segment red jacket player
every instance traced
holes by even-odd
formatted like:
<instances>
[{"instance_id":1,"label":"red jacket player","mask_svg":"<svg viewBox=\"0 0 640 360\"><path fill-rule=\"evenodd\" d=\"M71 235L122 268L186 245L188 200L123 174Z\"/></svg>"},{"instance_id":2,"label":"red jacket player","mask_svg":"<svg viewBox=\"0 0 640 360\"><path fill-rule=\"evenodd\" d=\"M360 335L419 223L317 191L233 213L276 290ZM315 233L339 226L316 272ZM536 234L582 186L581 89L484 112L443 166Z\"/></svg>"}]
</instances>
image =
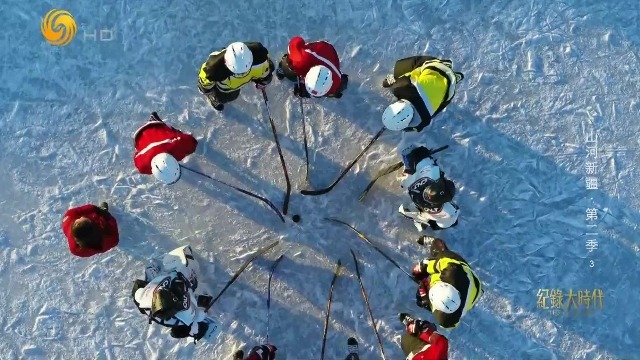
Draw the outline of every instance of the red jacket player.
<instances>
[{"instance_id":1,"label":"red jacket player","mask_svg":"<svg viewBox=\"0 0 640 360\"><path fill-rule=\"evenodd\" d=\"M448 339L436 331L436 325L426 320L417 320L405 313L400 313L400 319L407 327L407 332L402 335L401 340L401 347L406 356L406 360L448 360Z\"/></svg>"},{"instance_id":2,"label":"red jacket player","mask_svg":"<svg viewBox=\"0 0 640 360\"><path fill-rule=\"evenodd\" d=\"M152 174L162 182L168 185L178 181L181 174L181 169L178 162L194 152L197 146L197 141L192 135L184 133L174 128L167 125L161 120L156 112L153 112L148 122L137 130L134 135L134 144L135 148L134 161L136 168L143 174Z\"/></svg>"},{"instance_id":3,"label":"red jacket player","mask_svg":"<svg viewBox=\"0 0 640 360\"><path fill-rule=\"evenodd\" d=\"M119 244L119 235L116 220L108 211L108 205L104 201L99 207L90 204L70 209L65 214L62 221L62 228L64 233L67 238L71 254L81 257L88 257L105 252Z\"/></svg>"},{"instance_id":4,"label":"red jacket player","mask_svg":"<svg viewBox=\"0 0 640 360\"><path fill-rule=\"evenodd\" d=\"M248 356L245 359L243 350L238 350L234 355L233 360L276 360L276 353L277 349L274 345L268 344L263 345L255 346L250 352Z\"/></svg>"},{"instance_id":5,"label":"red jacket player","mask_svg":"<svg viewBox=\"0 0 640 360\"><path fill-rule=\"evenodd\" d=\"M292 81L297 82L294 88L294 94L303 97L324 97L322 96L341 98L343 91L347 88L348 76L341 73L339 59L335 48L329 43L325 41L321 41L306 43L301 37L297 36L290 40L288 48L288 53L282 57L276 76L281 80L285 77ZM306 85L303 89L300 85L302 84Z\"/></svg>"}]
</instances>

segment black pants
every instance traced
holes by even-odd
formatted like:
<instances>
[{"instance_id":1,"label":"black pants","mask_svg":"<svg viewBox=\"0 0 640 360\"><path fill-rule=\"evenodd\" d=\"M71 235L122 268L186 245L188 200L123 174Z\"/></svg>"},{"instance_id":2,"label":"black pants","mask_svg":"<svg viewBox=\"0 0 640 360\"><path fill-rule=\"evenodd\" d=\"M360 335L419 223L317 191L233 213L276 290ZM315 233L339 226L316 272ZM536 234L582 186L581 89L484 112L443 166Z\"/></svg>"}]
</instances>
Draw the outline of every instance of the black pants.
<instances>
[{"instance_id":1,"label":"black pants","mask_svg":"<svg viewBox=\"0 0 640 360\"><path fill-rule=\"evenodd\" d=\"M211 92L206 95L211 96L212 96L220 103L227 103L235 100L239 97L240 91L240 89L230 92L223 92L214 87Z\"/></svg>"}]
</instances>

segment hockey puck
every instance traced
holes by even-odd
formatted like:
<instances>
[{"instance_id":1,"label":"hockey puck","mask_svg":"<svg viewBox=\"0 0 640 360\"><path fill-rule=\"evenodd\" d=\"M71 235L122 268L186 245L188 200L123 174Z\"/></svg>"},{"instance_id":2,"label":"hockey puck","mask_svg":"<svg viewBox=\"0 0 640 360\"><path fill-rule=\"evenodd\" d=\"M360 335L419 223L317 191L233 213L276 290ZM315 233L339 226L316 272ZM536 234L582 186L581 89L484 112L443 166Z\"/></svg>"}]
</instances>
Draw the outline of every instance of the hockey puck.
<instances>
[{"instance_id":1,"label":"hockey puck","mask_svg":"<svg viewBox=\"0 0 640 360\"><path fill-rule=\"evenodd\" d=\"M293 222L298 223L301 219L300 215L296 214L297 215L293 215L292 218Z\"/></svg>"}]
</instances>

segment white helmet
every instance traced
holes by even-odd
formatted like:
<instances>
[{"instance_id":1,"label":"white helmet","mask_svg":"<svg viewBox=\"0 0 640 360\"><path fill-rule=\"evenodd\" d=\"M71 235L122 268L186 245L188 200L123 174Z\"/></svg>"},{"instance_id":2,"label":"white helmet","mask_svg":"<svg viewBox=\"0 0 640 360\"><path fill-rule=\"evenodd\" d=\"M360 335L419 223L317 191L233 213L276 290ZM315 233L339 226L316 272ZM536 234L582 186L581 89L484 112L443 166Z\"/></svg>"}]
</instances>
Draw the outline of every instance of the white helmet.
<instances>
[{"instance_id":1,"label":"white helmet","mask_svg":"<svg viewBox=\"0 0 640 360\"><path fill-rule=\"evenodd\" d=\"M453 285L441 281L429 288L429 299L431 303L432 309L440 311L449 314L455 312L461 305L460 293Z\"/></svg>"},{"instance_id":2,"label":"white helmet","mask_svg":"<svg viewBox=\"0 0 640 360\"><path fill-rule=\"evenodd\" d=\"M253 56L251 50L244 43L240 42L234 42L227 47L224 56L225 64L229 70L235 74L244 74L250 71L253 63Z\"/></svg>"},{"instance_id":3,"label":"white helmet","mask_svg":"<svg viewBox=\"0 0 640 360\"><path fill-rule=\"evenodd\" d=\"M332 74L330 70L326 67L321 65L317 65L312 67L307 73L305 77L305 86L310 95L317 97L321 97L327 94L333 85L332 80Z\"/></svg>"},{"instance_id":4,"label":"white helmet","mask_svg":"<svg viewBox=\"0 0 640 360\"><path fill-rule=\"evenodd\" d=\"M179 164L177 160L171 155L167 153L161 153L153 157L151 164L152 174L159 180L165 184L168 185L172 184L178 181L181 175L181 169Z\"/></svg>"},{"instance_id":5,"label":"white helmet","mask_svg":"<svg viewBox=\"0 0 640 360\"><path fill-rule=\"evenodd\" d=\"M384 126L389 129L395 131L403 130L408 127L412 120L414 115L414 109L410 102L403 99L394 103L393 103L386 108L382 116L382 121Z\"/></svg>"}]
</instances>

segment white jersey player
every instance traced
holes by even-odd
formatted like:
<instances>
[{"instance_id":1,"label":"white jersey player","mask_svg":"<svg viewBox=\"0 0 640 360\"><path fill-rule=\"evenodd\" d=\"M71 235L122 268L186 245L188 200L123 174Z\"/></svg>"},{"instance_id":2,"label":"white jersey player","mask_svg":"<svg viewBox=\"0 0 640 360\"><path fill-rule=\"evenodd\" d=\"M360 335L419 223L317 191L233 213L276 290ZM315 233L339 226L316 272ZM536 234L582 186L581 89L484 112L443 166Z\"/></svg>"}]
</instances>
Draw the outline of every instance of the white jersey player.
<instances>
[{"instance_id":1,"label":"white jersey player","mask_svg":"<svg viewBox=\"0 0 640 360\"><path fill-rule=\"evenodd\" d=\"M445 229L457 225L458 220L459 208L452 200L455 193L455 186L452 181L446 179L436 160L431 157L430 150L423 146L411 146L402 151L402 158L405 168L401 181L401 188L407 191L412 201L410 205L401 205L399 211L402 215L413 220L417 228L421 231L428 225L433 230Z\"/></svg>"},{"instance_id":2,"label":"white jersey player","mask_svg":"<svg viewBox=\"0 0 640 360\"><path fill-rule=\"evenodd\" d=\"M171 336L175 338L193 337L195 342L201 339L213 339L218 334L220 326L216 321L208 317L205 310L212 298L207 295L196 295L195 291L198 285L197 276L199 265L193 254L191 247L187 245L178 248L163 256L162 261L156 260L145 269L145 280L135 280L132 294L134 301L140 312L149 317L149 323L155 322L163 326L171 328Z\"/></svg>"}]
</instances>

